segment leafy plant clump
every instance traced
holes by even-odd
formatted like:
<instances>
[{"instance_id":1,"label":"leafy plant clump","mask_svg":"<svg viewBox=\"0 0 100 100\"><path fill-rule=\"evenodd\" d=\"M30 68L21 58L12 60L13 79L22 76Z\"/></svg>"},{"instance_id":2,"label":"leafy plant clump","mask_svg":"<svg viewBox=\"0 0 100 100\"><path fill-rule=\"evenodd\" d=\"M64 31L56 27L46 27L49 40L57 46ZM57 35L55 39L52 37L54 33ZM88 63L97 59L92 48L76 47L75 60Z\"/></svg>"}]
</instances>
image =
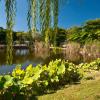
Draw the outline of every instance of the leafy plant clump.
<instances>
[{"instance_id":1,"label":"leafy plant clump","mask_svg":"<svg viewBox=\"0 0 100 100\"><path fill-rule=\"evenodd\" d=\"M67 61L58 60L52 61L48 65L37 65L35 68L31 63L24 71L20 66L16 66L16 67L10 75L4 75L0 76L0 95L6 95L4 96L10 95L11 98L13 98L19 95L29 96L29 97L33 95L38 95L42 93L46 93L51 90L55 90L61 86L69 83L76 82L77 82L85 75L83 74L89 70L99 70L100 68L100 59L98 59L94 61L88 64L89 63L85 63L77 65L76 65Z\"/></svg>"}]
</instances>

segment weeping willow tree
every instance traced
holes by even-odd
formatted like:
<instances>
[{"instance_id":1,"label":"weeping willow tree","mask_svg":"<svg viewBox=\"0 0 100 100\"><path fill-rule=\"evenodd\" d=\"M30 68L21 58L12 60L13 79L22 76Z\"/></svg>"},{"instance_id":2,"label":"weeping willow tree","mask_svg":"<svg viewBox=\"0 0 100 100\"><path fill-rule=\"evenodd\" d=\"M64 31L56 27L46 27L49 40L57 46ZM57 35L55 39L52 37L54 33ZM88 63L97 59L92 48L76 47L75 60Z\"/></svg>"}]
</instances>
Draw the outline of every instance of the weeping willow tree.
<instances>
[{"instance_id":1,"label":"weeping willow tree","mask_svg":"<svg viewBox=\"0 0 100 100\"><path fill-rule=\"evenodd\" d=\"M39 15L40 27L40 31L42 34L43 35L44 35L45 29L45 18L46 20L45 14L46 10L45 12L46 3L45 0L39 0Z\"/></svg>"},{"instance_id":2,"label":"weeping willow tree","mask_svg":"<svg viewBox=\"0 0 100 100\"><path fill-rule=\"evenodd\" d=\"M46 44L47 46L49 42L49 35L51 24L51 7L52 1L50 0L39 0L39 11L40 25L40 29L41 33L44 38L44 40Z\"/></svg>"},{"instance_id":3,"label":"weeping willow tree","mask_svg":"<svg viewBox=\"0 0 100 100\"><path fill-rule=\"evenodd\" d=\"M46 15L45 20L45 42L47 46L49 42L49 37L51 24L51 1L50 0L46 0L46 12L45 17Z\"/></svg>"},{"instance_id":4,"label":"weeping willow tree","mask_svg":"<svg viewBox=\"0 0 100 100\"><path fill-rule=\"evenodd\" d=\"M33 0L32 5L33 5L32 10L32 31L33 35L32 33L33 39L35 37L35 33L37 28L36 29L37 16L37 10L36 12L37 8L37 0Z\"/></svg>"},{"instance_id":5,"label":"weeping willow tree","mask_svg":"<svg viewBox=\"0 0 100 100\"><path fill-rule=\"evenodd\" d=\"M5 4L6 10L5 8L6 14L6 22L7 32L6 37L7 47L6 51L7 49L6 53L7 53L6 63L8 64L12 64L13 58L13 53L12 55L13 51L13 35L12 31L14 24L15 13L16 5L16 1L14 0L5 0Z\"/></svg>"},{"instance_id":6,"label":"weeping willow tree","mask_svg":"<svg viewBox=\"0 0 100 100\"><path fill-rule=\"evenodd\" d=\"M48 22L50 24L50 20L51 20L52 15L50 15L50 14L52 14L52 13L50 13L50 12L53 12L53 22L51 22L51 23L53 23L53 30L54 30L54 34L53 34L54 40L53 41L54 41L54 43L53 42L54 46L56 46L56 35L57 35L57 28L58 28L58 15L59 15L59 6L61 4L61 2L63 2L64 0L47 0L48 1L48 4L47 7L49 7L50 8L51 7L52 8L51 11L49 9L48 12L49 12L49 14L46 15L49 15L49 19L48 19L48 16L47 16ZM51 3L49 1L51 1ZM51 33L49 32L49 33ZM49 6L48 6L49 5ZM51 16L51 17L50 16Z\"/></svg>"},{"instance_id":7,"label":"weeping willow tree","mask_svg":"<svg viewBox=\"0 0 100 100\"><path fill-rule=\"evenodd\" d=\"M35 37L35 33L37 28L36 27L37 13L36 9L37 11L37 0L27 0L28 2L28 7L27 20L28 24L27 22L28 26L28 27L30 38L30 43L32 46L32 41Z\"/></svg>"},{"instance_id":8,"label":"weeping willow tree","mask_svg":"<svg viewBox=\"0 0 100 100\"><path fill-rule=\"evenodd\" d=\"M59 1L57 0L53 0L54 4L53 2L53 11L54 23L54 46L56 46L56 38L57 32L58 22L58 18L59 6Z\"/></svg>"},{"instance_id":9,"label":"weeping willow tree","mask_svg":"<svg viewBox=\"0 0 100 100\"><path fill-rule=\"evenodd\" d=\"M40 20L39 21L40 29L41 34L44 36L44 41L45 39L46 45L49 41L49 33L51 26L52 22L53 24L53 29L55 30L54 35L54 45L56 45L56 38L58 23L58 18L59 8L59 4L64 1L66 0L27 0L28 2L28 15L27 13L28 17L27 15L28 27L30 35L30 40L32 40L32 34L34 34L33 37L35 36L36 26L37 26L36 24L36 20ZM51 20L52 18L52 13L50 12L53 12L53 20ZM39 10L39 15L37 15L37 13ZM39 16L39 19L38 18L37 16Z\"/></svg>"},{"instance_id":10,"label":"weeping willow tree","mask_svg":"<svg viewBox=\"0 0 100 100\"><path fill-rule=\"evenodd\" d=\"M59 0L40 0L40 20L41 32L44 36L46 44L48 44L49 40L50 36L49 38L50 34L50 28L52 27L51 24L53 23L54 24L53 27L55 31L53 35L54 35L54 45L56 45L56 36L58 24L58 17L59 7L58 9L59 5ZM52 18L52 11L53 13L53 21Z\"/></svg>"}]
</instances>

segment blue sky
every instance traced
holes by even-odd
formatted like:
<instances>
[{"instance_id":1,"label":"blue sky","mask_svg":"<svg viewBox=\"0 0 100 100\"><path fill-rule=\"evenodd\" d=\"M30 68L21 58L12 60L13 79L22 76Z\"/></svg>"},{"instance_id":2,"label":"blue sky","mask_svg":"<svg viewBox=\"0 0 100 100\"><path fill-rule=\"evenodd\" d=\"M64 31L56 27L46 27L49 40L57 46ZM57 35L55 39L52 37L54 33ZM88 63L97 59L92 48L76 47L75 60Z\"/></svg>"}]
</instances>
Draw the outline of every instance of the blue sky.
<instances>
[{"instance_id":1,"label":"blue sky","mask_svg":"<svg viewBox=\"0 0 100 100\"><path fill-rule=\"evenodd\" d=\"M80 25L84 24L85 21L93 19L100 18L100 0L68 0L68 2L63 4L64 5L60 7L59 16L59 27L66 28L68 28L76 25ZM16 19L16 23L14 27L14 30L19 31L27 31L27 22L26 18L27 12L27 0L17 0L17 10ZM4 27L5 29L6 27L6 19L5 15L4 0L2 0L0 4L0 26Z\"/></svg>"}]
</instances>

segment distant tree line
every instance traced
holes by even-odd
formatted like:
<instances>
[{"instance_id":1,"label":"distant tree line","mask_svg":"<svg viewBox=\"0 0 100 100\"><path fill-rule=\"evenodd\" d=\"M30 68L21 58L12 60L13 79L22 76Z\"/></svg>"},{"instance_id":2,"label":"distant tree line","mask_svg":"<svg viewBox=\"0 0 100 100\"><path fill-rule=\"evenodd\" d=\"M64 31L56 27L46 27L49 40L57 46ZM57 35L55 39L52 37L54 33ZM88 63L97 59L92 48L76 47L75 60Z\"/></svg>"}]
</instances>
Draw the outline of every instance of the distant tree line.
<instances>
[{"instance_id":1,"label":"distant tree line","mask_svg":"<svg viewBox=\"0 0 100 100\"><path fill-rule=\"evenodd\" d=\"M22 41L29 40L29 35L28 37L27 33L23 32L19 32L13 31L12 34L13 37L13 41ZM7 44L6 37L8 30L1 27L0 28L0 44Z\"/></svg>"},{"instance_id":2,"label":"distant tree line","mask_svg":"<svg viewBox=\"0 0 100 100\"><path fill-rule=\"evenodd\" d=\"M61 28L57 28L56 38L55 40L57 44L57 46L58 46L64 42L73 41L73 42L77 42L83 44L87 42L93 41L96 40L100 41L100 19L95 19L97 20L90 20L86 22L81 26L76 26L66 29ZM17 32L13 31L13 39L14 41L18 41L29 40L30 37L28 33L27 35L28 32L24 33L26 32ZM7 29L3 29L1 26L0 31L0 44L1 42L6 43L6 39ZM53 44L54 40L54 35L53 35L55 31L54 29L50 28L48 30L48 35L49 41L47 41L51 44ZM46 36L44 35L41 34L41 36L39 33L35 33L37 34L34 39L41 41L45 41L44 40L43 38Z\"/></svg>"}]
</instances>

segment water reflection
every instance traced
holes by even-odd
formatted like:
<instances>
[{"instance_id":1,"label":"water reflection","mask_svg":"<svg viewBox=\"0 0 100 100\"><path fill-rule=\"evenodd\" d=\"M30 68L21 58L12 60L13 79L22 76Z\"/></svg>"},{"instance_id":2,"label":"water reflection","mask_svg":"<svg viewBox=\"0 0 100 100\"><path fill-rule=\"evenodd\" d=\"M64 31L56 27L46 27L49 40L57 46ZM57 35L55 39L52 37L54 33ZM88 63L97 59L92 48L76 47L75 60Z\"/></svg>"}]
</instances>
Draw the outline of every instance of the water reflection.
<instances>
[{"instance_id":1,"label":"water reflection","mask_svg":"<svg viewBox=\"0 0 100 100\"><path fill-rule=\"evenodd\" d=\"M10 65L13 64L13 49L12 44L8 44L7 46L6 53L6 64Z\"/></svg>"},{"instance_id":2,"label":"water reflection","mask_svg":"<svg viewBox=\"0 0 100 100\"><path fill-rule=\"evenodd\" d=\"M19 56L26 55L30 52L29 51L28 49L17 49L15 52L16 55L21 55Z\"/></svg>"},{"instance_id":3,"label":"water reflection","mask_svg":"<svg viewBox=\"0 0 100 100\"><path fill-rule=\"evenodd\" d=\"M49 50L45 49L37 51L35 50L31 51L31 52L27 49L14 49L12 54L13 56L12 64L13 62L13 64L17 64L32 63L36 64L40 63L42 64L46 63L46 64L51 60L60 59L64 59L68 60L77 64L83 62L89 62L97 58L99 56L94 55L96 56L91 55L93 56L87 55L81 55L80 53L76 52L68 52L68 50L56 50L56 54L55 51L54 53L52 49ZM6 50L2 49L1 51L0 49L0 65L5 65L6 63Z\"/></svg>"},{"instance_id":4,"label":"water reflection","mask_svg":"<svg viewBox=\"0 0 100 100\"><path fill-rule=\"evenodd\" d=\"M68 50L64 50L56 49L56 53L55 54L54 50L50 49L50 50L45 49L36 51L36 50L31 51L31 52L27 49L14 49L12 55L13 53L13 58L11 67L8 67L8 65L6 65L6 50L2 49L3 50L0 50L0 74L8 73L9 72L13 72L11 71L15 68L16 64L22 64L22 68L25 69L27 65L31 64L30 63L34 65L35 67L38 64L48 64L49 62L49 61L57 59L65 59L70 61L76 64L78 64L82 62L89 62L97 58L98 56L95 55L94 57L93 55L91 56L86 54L82 55L80 53L76 52L73 49L73 52L69 52Z\"/></svg>"}]
</instances>

